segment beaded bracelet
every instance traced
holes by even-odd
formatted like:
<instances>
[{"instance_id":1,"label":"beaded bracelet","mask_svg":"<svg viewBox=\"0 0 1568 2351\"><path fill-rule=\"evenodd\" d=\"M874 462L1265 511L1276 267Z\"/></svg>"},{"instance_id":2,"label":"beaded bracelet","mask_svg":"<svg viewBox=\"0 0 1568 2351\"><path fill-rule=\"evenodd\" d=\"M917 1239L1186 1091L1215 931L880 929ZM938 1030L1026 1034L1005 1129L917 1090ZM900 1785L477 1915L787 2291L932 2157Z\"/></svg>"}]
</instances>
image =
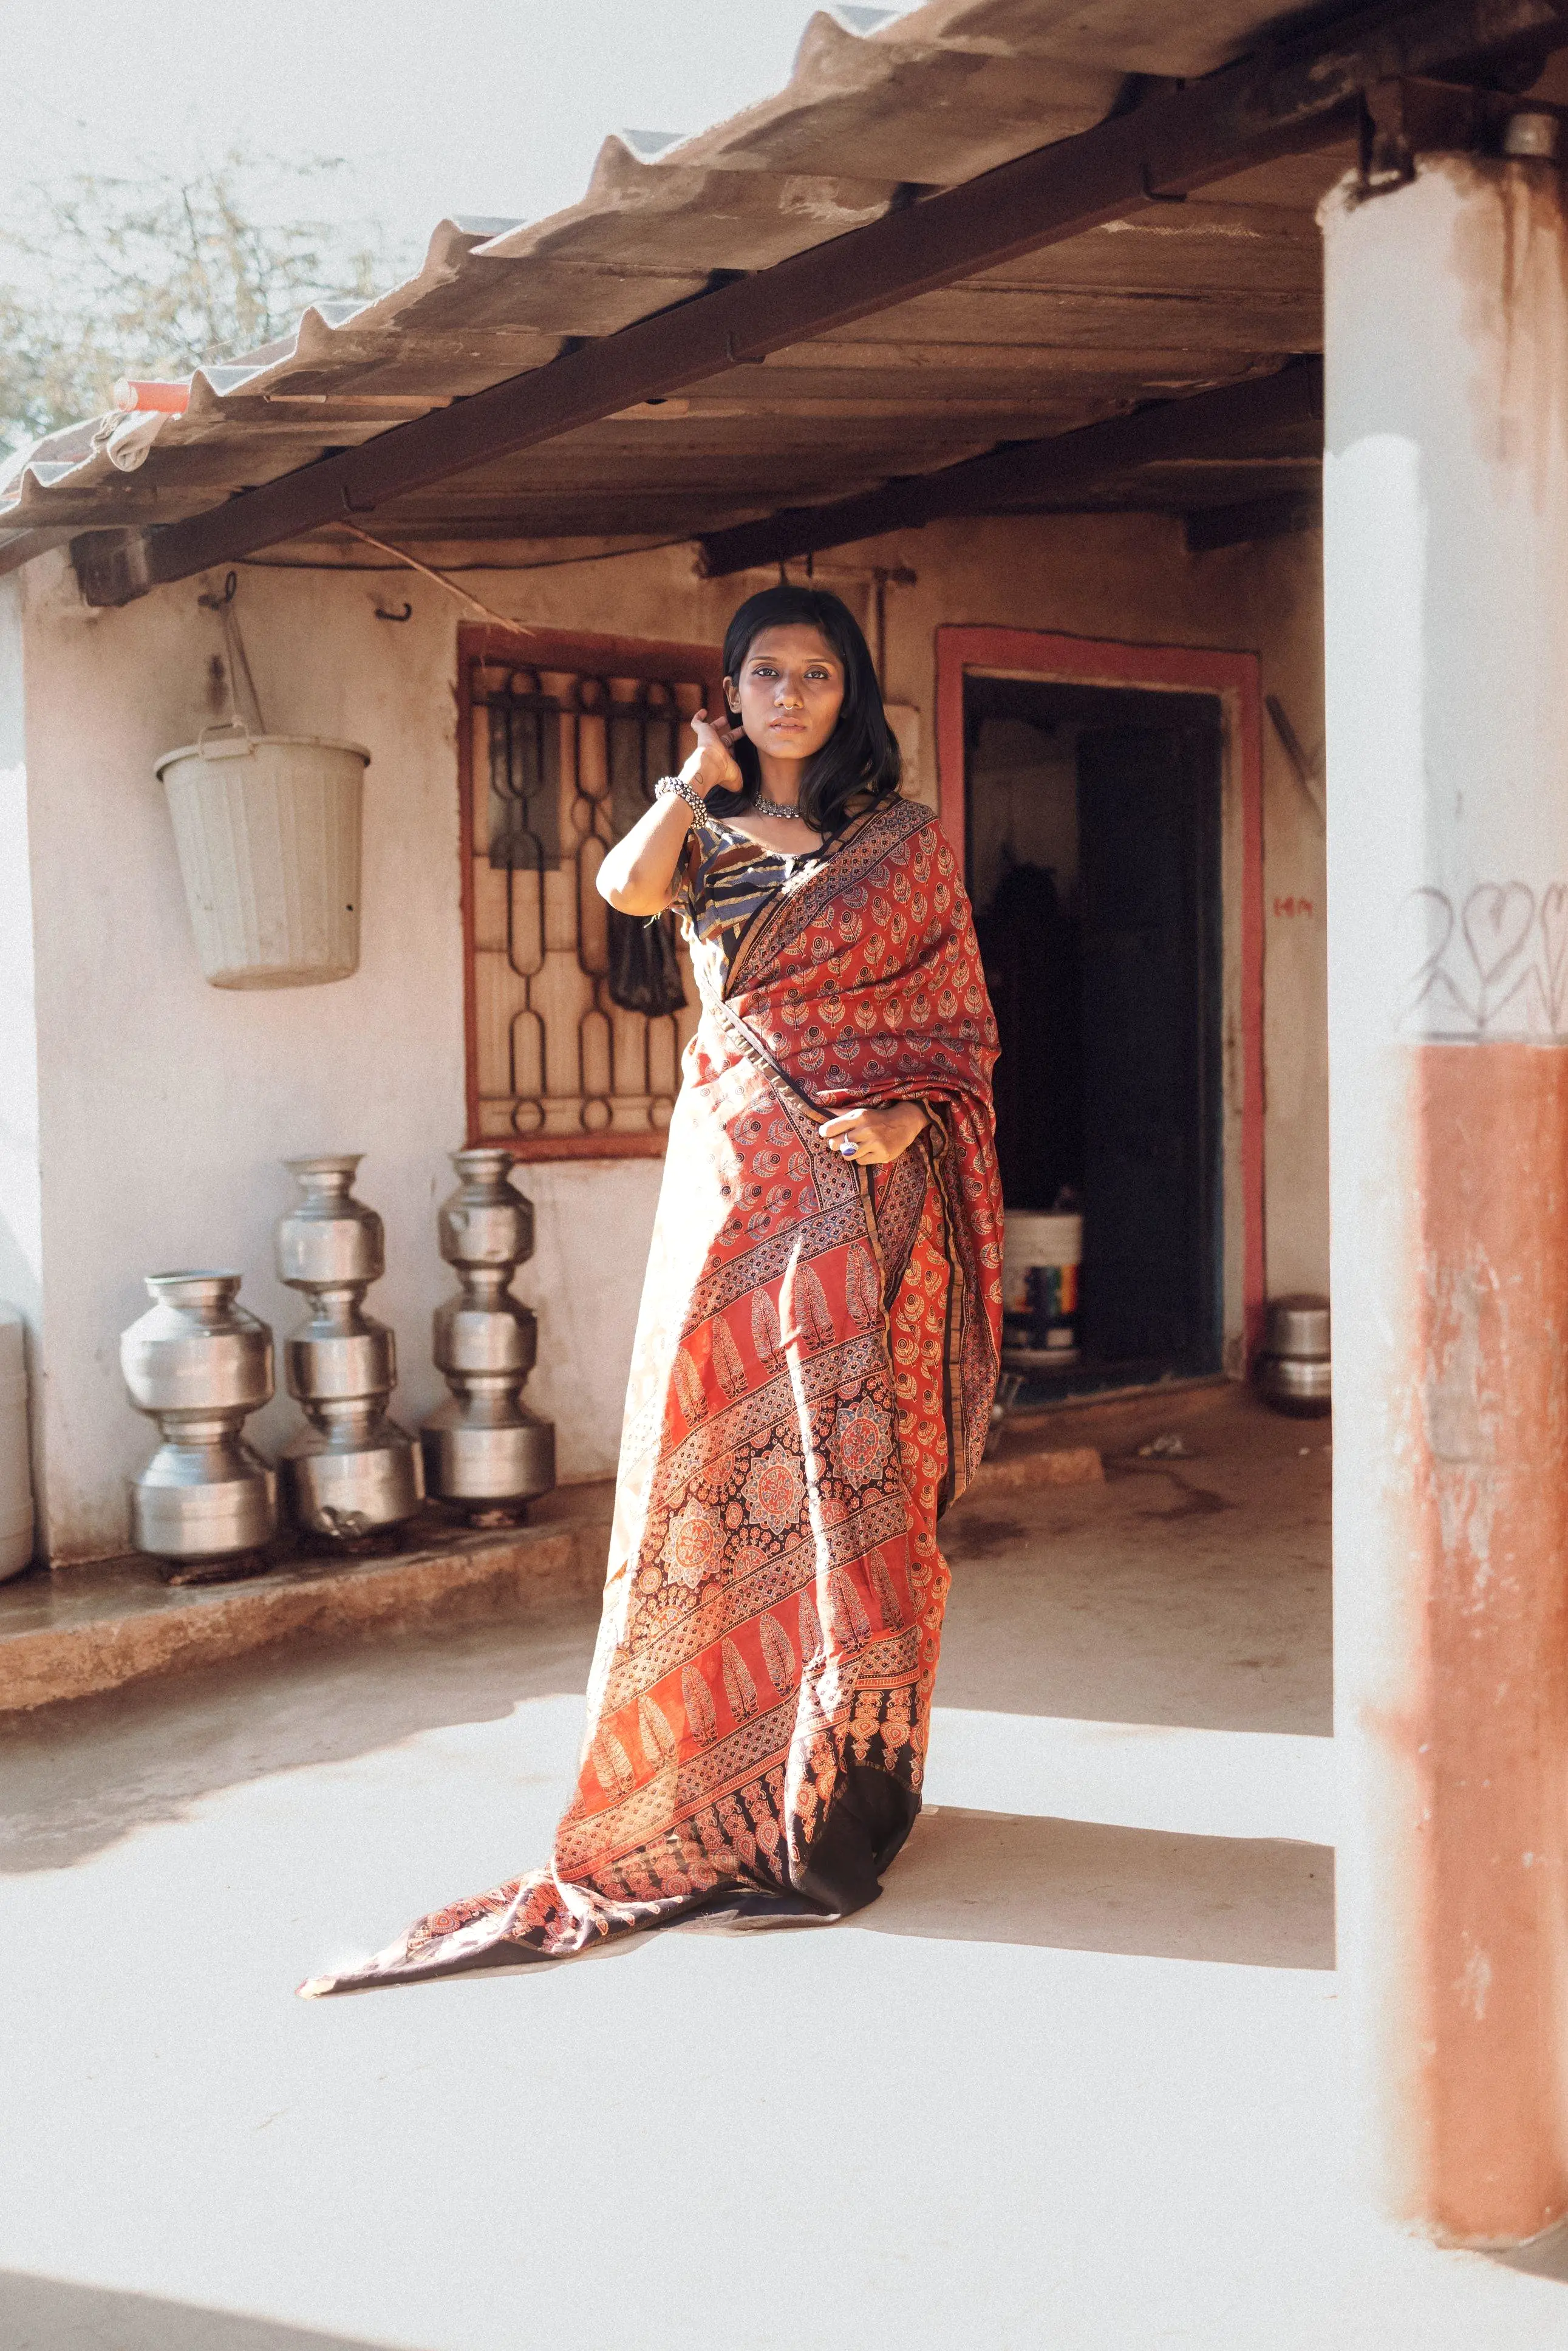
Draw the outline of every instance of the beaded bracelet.
<instances>
[{"instance_id":1,"label":"beaded bracelet","mask_svg":"<svg viewBox=\"0 0 1568 2351\"><path fill-rule=\"evenodd\" d=\"M678 796L698 818L706 817L707 811L706 800L679 776L665 776L658 780L654 789L654 799Z\"/></svg>"}]
</instances>

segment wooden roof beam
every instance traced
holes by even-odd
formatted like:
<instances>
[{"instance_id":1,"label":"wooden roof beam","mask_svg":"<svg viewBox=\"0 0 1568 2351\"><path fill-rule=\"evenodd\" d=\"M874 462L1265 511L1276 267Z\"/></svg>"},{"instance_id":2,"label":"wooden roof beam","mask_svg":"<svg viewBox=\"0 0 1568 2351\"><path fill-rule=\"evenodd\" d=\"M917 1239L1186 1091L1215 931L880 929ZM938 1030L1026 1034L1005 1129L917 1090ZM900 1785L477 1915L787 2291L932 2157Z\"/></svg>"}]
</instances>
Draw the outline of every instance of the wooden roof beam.
<instances>
[{"instance_id":1,"label":"wooden roof beam","mask_svg":"<svg viewBox=\"0 0 1568 2351\"><path fill-rule=\"evenodd\" d=\"M1323 372L1319 359L1300 360L1271 375L1141 408L1060 435L1007 446L931 474L904 477L854 498L784 513L710 535L700 541L702 569L709 578L761 567L945 517L1017 509L1019 506L1066 506L1150 464L1321 451Z\"/></svg>"},{"instance_id":2,"label":"wooden roof beam","mask_svg":"<svg viewBox=\"0 0 1568 2351\"><path fill-rule=\"evenodd\" d=\"M1202 553L1321 528L1322 517L1321 494L1308 491L1293 491L1188 511L1185 518L1185 541L1188 553Z\"/></svg>"},{"instance_id":3,"label":"wooden roof beam","mask_svg":"<svg viewBox=\"0 0 1568 2351\"><path fill-rule=\"evenodd\" d=\"M368 516L390 499L766 356L1207 183L1253 162L1334 134L1366 89L1386 79L1435 73L1532 44L1543 53L1568 41L1568 0L1428 0L1393 5L1384 5L1265 50L1197 82L1157 91L1130 110L756 273L642 320L529 371L175 523L128 533L88 533L73 544L73 559L88 601L110 605L347 517Z\"/></svg>"}]
</instances>

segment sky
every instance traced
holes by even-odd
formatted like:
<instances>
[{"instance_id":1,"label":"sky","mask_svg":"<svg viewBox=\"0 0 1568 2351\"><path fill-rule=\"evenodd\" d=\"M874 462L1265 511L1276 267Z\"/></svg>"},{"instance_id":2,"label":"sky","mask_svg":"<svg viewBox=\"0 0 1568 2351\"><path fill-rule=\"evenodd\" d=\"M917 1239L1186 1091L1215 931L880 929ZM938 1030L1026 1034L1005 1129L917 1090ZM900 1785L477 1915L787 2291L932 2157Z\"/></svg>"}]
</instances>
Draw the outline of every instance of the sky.
<instances>
[{"instance_id":1,"label":"sky","mask_svg":"<svg viewBox=\"0 0 1568 2351\"><path fill-rule=\"evenodd\" d=\"M622 128L686 132L723 118L783 85L811 7L799 0L468 0L461 9L410 0L0 0L0 70L10 88L0 169L0 221L26 183L86 170L117 172L201 163L235 146L287 159L341 155L351 168L308 197L311 214L379 218L390 246L420 248L430 228L449 213L538 219L578 198L605 133Z\"/></svg>"}]
</instances>

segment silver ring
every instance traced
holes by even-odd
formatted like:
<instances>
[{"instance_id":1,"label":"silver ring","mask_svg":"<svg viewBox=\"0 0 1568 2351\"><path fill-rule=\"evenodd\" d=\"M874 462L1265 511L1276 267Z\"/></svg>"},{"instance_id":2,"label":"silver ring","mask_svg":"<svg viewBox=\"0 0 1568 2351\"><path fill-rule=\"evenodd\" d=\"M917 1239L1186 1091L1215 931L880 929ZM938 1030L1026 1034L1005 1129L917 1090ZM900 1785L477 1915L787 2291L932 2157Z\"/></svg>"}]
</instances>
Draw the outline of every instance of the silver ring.
<instances>
[{"instance_id":1,"label":"silver ring","mask_svg":"<svg viewBox=\"0 0 1568 2351\"><path fill-rule=\"evenodd\" d=\"M847 1136L841 1139L838 1146L842 1155L853 1157L857 1152L857 1141L852 1136Z\"/></svg>"}]
</instances>

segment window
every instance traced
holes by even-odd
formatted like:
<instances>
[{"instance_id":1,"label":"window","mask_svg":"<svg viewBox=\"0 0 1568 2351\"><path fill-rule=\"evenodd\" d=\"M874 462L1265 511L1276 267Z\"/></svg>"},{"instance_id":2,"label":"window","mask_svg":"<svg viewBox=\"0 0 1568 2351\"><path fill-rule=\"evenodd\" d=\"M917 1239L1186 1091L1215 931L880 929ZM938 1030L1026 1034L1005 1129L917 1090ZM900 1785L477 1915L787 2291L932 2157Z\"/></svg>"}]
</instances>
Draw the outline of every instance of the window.
<instances>
[{"instance_id":1,"label":"window","mask_svg":"<svg viewBox=\"0 0 1568 2351\"><path fill-rule=\"evenodd\" d=\"M597 893L594 879L604 854L650 805L657 778L680 768L692 746L689 714L719 697L719 653L709 647L467 628L460 632L460 741L471 1141L511 1141L520 1159L659 1154L678 1085L680 1052L697 1021L696 992L683 946L678 956L685 1008L654 1017L629 1008L612 993L612 926L623 923Z\"/></svg>"}]
</instances>

